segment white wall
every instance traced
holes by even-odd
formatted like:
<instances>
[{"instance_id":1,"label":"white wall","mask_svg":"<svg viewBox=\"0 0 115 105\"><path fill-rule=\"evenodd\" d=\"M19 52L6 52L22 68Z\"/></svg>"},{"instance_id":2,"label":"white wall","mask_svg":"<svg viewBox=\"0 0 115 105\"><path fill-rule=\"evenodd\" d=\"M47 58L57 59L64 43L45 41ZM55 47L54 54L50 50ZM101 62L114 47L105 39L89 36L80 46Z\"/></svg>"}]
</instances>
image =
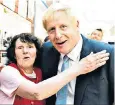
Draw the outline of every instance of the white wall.
<instances>
[{"instance_id":1,"label":"white wall","mask_svg":"<svg viewBox=\"0 0 115 105\"><path fill-rule=\"evenodd\" d=\"M92 32L94 29L98 28L102 28L104 31L104 40L113 41L111 40L115 41L115 35L115 33L112 33L111 34L110 29L114 26L115 26L115 8L114 3L115 5L115 0L71 0L71 3L69 2L70 3L66 2L73 8L74 8L75 11L74 11L77 16L79 16L80 25L80 29L83 34L87 35L87 34ZM61 0L64 1L68 1L66 0ZM113 34L114 34L113 36L112 34Z\"/></svg>"},{"instance_id":2,"label":"white wall","mask_svg":"<svg viewBox=\"0 0 115 105\"><path fill-rule=\"evenodd\" d=\"M44 29L42 24L42 20L43 12L47 9L43 3L42 4L41 0L36 0L35 13L35 19L34 26L35 24L34 31L35 36L39 37L43 42L44 39L47 35L46 31Z\"/></svg>"}]
</instances>

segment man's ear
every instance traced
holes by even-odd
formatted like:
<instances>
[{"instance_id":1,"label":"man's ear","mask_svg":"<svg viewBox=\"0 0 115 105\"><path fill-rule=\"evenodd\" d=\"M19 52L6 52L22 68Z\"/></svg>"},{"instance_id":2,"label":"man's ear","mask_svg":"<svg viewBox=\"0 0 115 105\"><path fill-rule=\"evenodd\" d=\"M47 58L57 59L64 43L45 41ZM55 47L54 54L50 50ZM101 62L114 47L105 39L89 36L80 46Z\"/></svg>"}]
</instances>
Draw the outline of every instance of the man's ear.
<instances>
[{"instance_id":1,"label":"man's ear","mask_svg":"<svg viewBox=\"0 0 115 105\"><path fill-rule=\"evenodd\" d=\"M77 24L76 24L79 29L79 21L77 19Z\"/></svg>"}]
</instances>

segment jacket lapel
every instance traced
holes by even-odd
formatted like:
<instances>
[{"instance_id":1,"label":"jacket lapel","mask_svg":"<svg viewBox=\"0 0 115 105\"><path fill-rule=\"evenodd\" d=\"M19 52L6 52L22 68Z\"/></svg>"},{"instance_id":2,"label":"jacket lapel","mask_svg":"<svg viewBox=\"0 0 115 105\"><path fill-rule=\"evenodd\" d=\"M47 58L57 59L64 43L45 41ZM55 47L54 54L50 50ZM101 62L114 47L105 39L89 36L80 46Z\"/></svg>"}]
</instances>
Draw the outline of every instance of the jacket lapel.
<instances>
[{"instance_id":1,"label":"jacket lapel","mask_svg":"<svg viewBox=\"0 0 115 105\"><path fill-rule=\"evenodd\" d=\"M80 105L81 104L84 93L90 79L89 77L88 79L88 74L86 75L81 75L77 77L76 81L75 94L74 101L74 105ZM80 58L81 59L85 57L89 54L90 54L91 50L89 42L88 38L87 40L84 36L82 36L83 42L81 53Z\"/></svg>"}]
</instances>

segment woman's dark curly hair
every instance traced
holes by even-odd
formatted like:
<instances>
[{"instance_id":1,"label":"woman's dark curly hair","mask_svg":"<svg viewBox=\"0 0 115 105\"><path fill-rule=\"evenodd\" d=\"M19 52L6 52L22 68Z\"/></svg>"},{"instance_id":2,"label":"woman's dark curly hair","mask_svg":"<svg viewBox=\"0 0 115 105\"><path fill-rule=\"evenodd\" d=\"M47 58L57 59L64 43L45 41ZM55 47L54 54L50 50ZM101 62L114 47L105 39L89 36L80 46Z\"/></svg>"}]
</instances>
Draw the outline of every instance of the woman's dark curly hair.
<instances>
[{"instance_id":1,"label":"woman's dark curly hair","mask_svg":"<svg viewBox=\"0 0 115 105\"><path fill-rule=\"evenodd\" d=\"M15 58L15 46L17 39L20 39L21 42L26 43L31 43L35 45L37 51L36 54L36 58L33 66L36 67L40 66L39 65L38 61L39 62L40 49L42 44L40 39L39 39L30 33L22 33L20 34L19 34L13 37L9 46L7 50L7 56L9 60L9 62L11 62L17 64L17 62Z\"/></svg>"}]
</instances>

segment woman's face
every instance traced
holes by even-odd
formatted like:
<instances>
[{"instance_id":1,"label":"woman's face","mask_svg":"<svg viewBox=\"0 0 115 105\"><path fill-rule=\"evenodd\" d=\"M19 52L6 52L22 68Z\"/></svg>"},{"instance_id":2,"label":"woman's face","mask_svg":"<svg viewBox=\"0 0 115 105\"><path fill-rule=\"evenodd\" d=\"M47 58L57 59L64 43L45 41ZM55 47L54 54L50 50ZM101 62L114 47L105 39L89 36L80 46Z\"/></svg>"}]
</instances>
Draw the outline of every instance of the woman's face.
<instances>
[{"instance_id":1,"label":"woman's face","mask_svg":"<svg viewBox=\"0 0 115 105\"><path fill-rule=\"evenodd\" d=\"M15 57L17 62L17 66L18 65L22 68L34 67L33 66L34 63L36 58L36 53L37 51L35 46L34 43L25 43L20 41L20 39L17 39L15 46Z\"/></svg>"}]
</instances>

